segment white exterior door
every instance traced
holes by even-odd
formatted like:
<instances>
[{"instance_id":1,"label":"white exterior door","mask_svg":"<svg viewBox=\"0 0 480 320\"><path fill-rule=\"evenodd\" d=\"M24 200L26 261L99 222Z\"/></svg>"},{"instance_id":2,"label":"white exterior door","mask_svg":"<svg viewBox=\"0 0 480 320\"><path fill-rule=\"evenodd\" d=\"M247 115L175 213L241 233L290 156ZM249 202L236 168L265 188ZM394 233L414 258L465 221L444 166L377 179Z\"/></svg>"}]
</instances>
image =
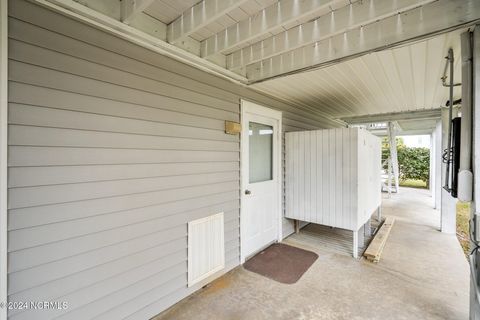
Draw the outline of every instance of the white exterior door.
<instances>
[{"instance_id":1,"label":"white exterior door","mask_svg":"<svg viewBox=\"0 0 480 320\"><path fill-rule=\"evenodd\" d=\"M281 170L280 156L281 148L281 113L277 111L263 107L247 101L242 101L242 160L242 194L241 223L241 238L242 260L277 240L281 240Z\"/></svg>"}]
</instances>

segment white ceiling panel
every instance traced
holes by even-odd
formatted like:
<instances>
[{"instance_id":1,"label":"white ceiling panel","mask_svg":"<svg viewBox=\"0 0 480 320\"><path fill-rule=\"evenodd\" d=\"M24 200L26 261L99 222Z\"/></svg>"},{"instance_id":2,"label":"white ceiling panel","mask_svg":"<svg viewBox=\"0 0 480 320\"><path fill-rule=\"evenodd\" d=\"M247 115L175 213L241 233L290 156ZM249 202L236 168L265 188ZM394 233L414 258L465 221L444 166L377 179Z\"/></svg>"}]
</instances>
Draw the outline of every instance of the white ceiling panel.
<instances>
[{"instance_id":1,"label":"white ceiling panel","mask_svg":"<svg viewBox=\"0 0 480 320\"><path fill-rule=\"evenodd\" d=\"M445 34L420 42L382 51L372 53L330 66L319 69L269 80L251 85L252 87L287 100L318 109L331 118L338 118L366 115L438 108L446 103L449 93L448 88L442 86L441 78L443 74L448 48L453 47L455 56L455 82L460 82L461 78L460 47L460 33L465 30L459 30ZM454 87L455 99L460 97L460 87Z\"/></svg>"}]
</instances>

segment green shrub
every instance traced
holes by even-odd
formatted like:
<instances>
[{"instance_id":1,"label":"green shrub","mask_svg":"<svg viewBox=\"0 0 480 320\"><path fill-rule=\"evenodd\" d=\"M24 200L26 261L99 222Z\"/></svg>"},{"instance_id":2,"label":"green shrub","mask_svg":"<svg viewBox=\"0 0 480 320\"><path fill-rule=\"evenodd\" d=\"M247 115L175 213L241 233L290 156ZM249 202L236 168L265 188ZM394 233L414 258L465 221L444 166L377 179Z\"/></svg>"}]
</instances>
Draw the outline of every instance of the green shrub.
<instances>
[{"instance_id":1,"label":"green shrub","mask_svg":"<svg viewBox=\"0 0 480 320\"><path fill-rule=\"evenodd\" d=\"M427 188L429 184L430 162L430 150L427 148L413 148L405 146L401 138L397 138L397 152L399 167L399 176L400 180L405 180L409 179L426 181ZM387 159L390 153L388 145L385 138L382 144L382 151L383 159Z\"/></svg>"}]
</instances>

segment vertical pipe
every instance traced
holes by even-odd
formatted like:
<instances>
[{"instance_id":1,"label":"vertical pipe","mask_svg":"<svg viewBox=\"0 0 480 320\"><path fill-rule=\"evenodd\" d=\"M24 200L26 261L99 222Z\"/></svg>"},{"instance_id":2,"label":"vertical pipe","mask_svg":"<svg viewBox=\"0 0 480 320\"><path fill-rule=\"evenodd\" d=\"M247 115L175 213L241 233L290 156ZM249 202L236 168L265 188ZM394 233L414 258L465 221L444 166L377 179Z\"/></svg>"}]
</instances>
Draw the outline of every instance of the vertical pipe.
<instances>
[{"instance_id":1,"label":"vertical pipe","mask_svg":"<svg viewBox=\"0 0 480 320\"><path fill-rule=\"evenodd\" d=\"M454 72L453 68L454 60L453 50L451 47L448 52L448 58L450 71L449 98L449 118L448 129L447 136L448 134L447 153L447 159L445 177L445 183L444 188L448 191L450 191L449 185L450 175L451 150L452 144L452 139L451 135L452 131L452 123L453 101L453 96L454 78L453 80Z\"/></svg>"},{"instance_id":2,"label":"vertical pipe","mask_svg":"<svg viewBox=\"0 0 480 320\"><path fill-rule=\"evenodd\" d=\"M473 179L473 175L471 170L472 156L472 86L472 69L473 65L472 60L472 35L470 31L468 31L461 34L461 51L462 73L462 90L461 123L460 161L458 188L458 199L461 201L468 202L472 201Z\"/></svg>"}]
</instances>

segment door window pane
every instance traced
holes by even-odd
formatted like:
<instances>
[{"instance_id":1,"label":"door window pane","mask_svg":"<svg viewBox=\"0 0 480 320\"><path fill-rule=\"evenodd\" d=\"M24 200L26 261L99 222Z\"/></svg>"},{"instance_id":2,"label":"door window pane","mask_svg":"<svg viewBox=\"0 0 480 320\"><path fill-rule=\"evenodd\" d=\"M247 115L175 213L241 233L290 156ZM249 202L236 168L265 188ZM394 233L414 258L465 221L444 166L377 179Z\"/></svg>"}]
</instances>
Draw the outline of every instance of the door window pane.
<instances>
[{"instance_id":1,"label":"door window pane","mask_svg":"<svg viewBox=\"0 0 480 320\"><path fill-rule=\"evenodd\" d=\"M249 122L249 182L252 183L273 180L272 170L273 157L273 127L255 122Z\"/></svg>"}]
</instances>

